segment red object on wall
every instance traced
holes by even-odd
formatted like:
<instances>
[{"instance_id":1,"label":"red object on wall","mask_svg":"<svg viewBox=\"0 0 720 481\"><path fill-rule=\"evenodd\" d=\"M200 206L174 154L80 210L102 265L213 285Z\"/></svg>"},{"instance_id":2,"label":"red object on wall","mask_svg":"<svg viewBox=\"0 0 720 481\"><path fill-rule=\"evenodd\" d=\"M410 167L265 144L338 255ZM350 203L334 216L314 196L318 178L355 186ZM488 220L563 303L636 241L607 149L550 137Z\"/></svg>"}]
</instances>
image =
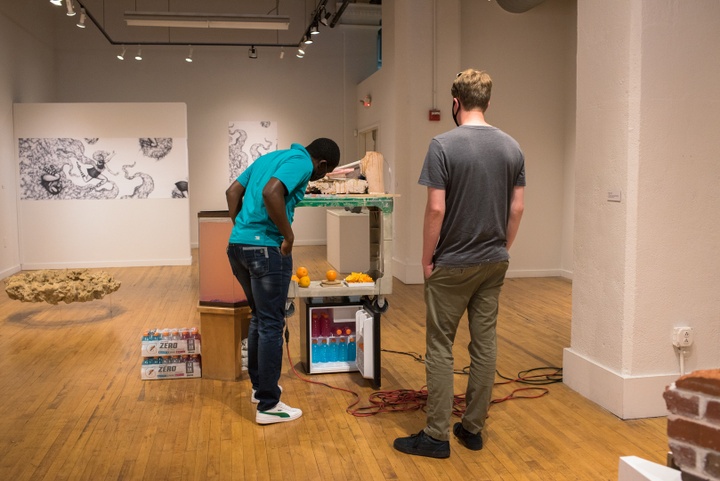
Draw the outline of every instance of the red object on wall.
<instances>
[{"instance_id":1,"label":"red object on wall","mask_svg":"<svg viewBox=\"0 0 720 481\"><path fill-rule=\"evenodd\" d=\"M431 109L429 112L429 120L432 121L440 121L440 110L435 109Z\"/></svg>"}]
</instances>

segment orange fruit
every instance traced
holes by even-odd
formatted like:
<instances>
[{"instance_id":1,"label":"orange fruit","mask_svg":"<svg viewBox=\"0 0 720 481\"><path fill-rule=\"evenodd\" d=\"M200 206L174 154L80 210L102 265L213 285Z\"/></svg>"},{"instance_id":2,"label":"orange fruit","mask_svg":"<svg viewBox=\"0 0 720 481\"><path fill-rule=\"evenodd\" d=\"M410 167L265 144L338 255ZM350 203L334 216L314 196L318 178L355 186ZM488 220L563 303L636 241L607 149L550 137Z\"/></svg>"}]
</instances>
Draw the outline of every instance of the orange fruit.
<instances>
[{"instance_id":1,"label":"orange fruit","mask_svg":"<svg viewBox=\"0 0 720 481\"><path fill-rule=\"evenodd\" d=\"M307 276L302 276L301 278L300 276L298 283L300 287L309 287L310 283L311 282L309 277Z\"/></svg>"},{"instance_id":2,"label":"orange fruit","mask_svg":"<svg viewBox=\"0 0 720 481\"><path fill-rule=\"evenodd\" d=\"M337 273L336 271L331 269L326 272L326 277L328 281L335 281L337 277Z\"/></svg>"},{"instance_id":3,"label":"orange fruit","mask_svg":"<svg viewBox=\"0 0 720 481\"><path fill-rule=\"evenodd\" d=\"M297 282L299 282L299 280L298 276L293 274L291 277L291 280Z\"/></svg>"},{"instance_id":4,"label":"orange fruit","mask_svg":"<svg viewBox=\"0 0 720 481\"><path fill-rule=\"evenodd\" d=\"M298 278L301 278L307 276L308 276L308 271L306 267L301 266L297 268L296 274Z\"/></svg>"}]
</instances>

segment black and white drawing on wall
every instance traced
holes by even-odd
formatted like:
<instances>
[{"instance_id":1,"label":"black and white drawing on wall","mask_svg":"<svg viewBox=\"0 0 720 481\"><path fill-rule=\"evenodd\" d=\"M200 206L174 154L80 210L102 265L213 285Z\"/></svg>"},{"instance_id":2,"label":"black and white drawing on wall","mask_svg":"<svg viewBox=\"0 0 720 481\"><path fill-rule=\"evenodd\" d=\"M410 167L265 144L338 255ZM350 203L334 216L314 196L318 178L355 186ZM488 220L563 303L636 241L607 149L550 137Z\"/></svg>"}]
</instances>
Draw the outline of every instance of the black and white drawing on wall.
<instances>
[{"instance_id":1,"label":"black and white drawing on wall","mask_svg":"<svg viewBox=\"0 0 720 481\"><path fill-rule=\"evenodd\" d=\"M273 121L234 121L229 123L229 181L231 182L237 178L250 164L260 156L271 151L277 150L277 122Z\"/></svg>"},{"instance_id":2,"label":"black and white drawing on wall","mask_svg":"<svg viewBox=\"0 0 720 481\"><path fill-rule=\"evenodd\" d=\"M188 179L187 150L185 139L155 138L19 138L20 191L21 199L35 200L56 199L136 199L159 198L188 198Z\"/></svg>"}]
</instances>

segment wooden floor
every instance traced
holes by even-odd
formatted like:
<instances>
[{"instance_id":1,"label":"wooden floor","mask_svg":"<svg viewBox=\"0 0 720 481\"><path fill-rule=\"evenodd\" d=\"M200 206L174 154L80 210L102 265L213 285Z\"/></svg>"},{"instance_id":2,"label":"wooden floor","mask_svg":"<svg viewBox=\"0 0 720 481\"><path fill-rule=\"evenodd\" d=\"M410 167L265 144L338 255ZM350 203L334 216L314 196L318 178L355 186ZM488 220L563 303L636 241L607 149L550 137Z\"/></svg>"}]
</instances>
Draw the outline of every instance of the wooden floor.
<instances>
[{"instance_id":1,"label":"wooden floor","mask_svg":"<svg viewBox=\"0 0 720 481\"><path fill-rule=\"evenodd\" d=\"M353 395L306 382L294 374L286 357L282 372L283 401L305 411L300 421L261 427L254 422L255 406L250 403L250 381L224 382L205 379L140 381L140 336L144 328L199 326L197 262L188 267L105 268L123 284L119 291L103 300L90 303L53 306L11 301L2 288L0 299L0 480L275 480L617 480L619 456L632 455L663 464L667 449L666 418L623 421L559 383L548 385L549 394L537 399L522 399L493 404L485 431L485 448L478 452L466 450L451 437L451 458L440 460L404 455L391 448L394 438L419 431L424 425L424 413L418 410L357 417L345 413ZM557 278L507 279L502 295L499 322L499 373L511 378L528 369L562 365L562 351L570 341L571 283ZM405 285L395 279L389 309L382 319L382 347L387 350L424 353L424 305L421 285ZM382 352L382 390L420 389L425 383L424 365L408 355ZM374 389L356 373L314 375L310 378L358 392L364 406ZM307 265L313 278L319 278L326 269L324 247L295 247L295 265ZM457 336L455 366L460 370L468 364L467 329L464 325ZM288 320L291 332L290 355L299 372L298 314ZM500 400L522 384L497 385L493 396ZM456 393L463 393L467 376L457 374Z\"/></svg>"}]
</instances>

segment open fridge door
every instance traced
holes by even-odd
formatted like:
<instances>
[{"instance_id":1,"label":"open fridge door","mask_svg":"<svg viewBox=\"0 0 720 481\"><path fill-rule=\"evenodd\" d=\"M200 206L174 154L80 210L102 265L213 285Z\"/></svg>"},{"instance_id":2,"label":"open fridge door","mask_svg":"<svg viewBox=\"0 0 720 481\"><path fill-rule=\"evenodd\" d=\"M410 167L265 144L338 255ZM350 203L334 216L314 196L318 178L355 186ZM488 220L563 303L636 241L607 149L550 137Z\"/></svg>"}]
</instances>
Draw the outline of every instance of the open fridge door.
<instances>
[{"instance_id":1,"label":"open fridge door","mask_svg":"<svg viewBox=\"0 0 720 481\"><path fill-rule=\"evenodd\" d=\"M356 363L358 370L365 379L375 379L375 364L374 359L375 355L374 330L374 316L363 309L359 309L356 313Z\"/></svg>"}]
</instances>

